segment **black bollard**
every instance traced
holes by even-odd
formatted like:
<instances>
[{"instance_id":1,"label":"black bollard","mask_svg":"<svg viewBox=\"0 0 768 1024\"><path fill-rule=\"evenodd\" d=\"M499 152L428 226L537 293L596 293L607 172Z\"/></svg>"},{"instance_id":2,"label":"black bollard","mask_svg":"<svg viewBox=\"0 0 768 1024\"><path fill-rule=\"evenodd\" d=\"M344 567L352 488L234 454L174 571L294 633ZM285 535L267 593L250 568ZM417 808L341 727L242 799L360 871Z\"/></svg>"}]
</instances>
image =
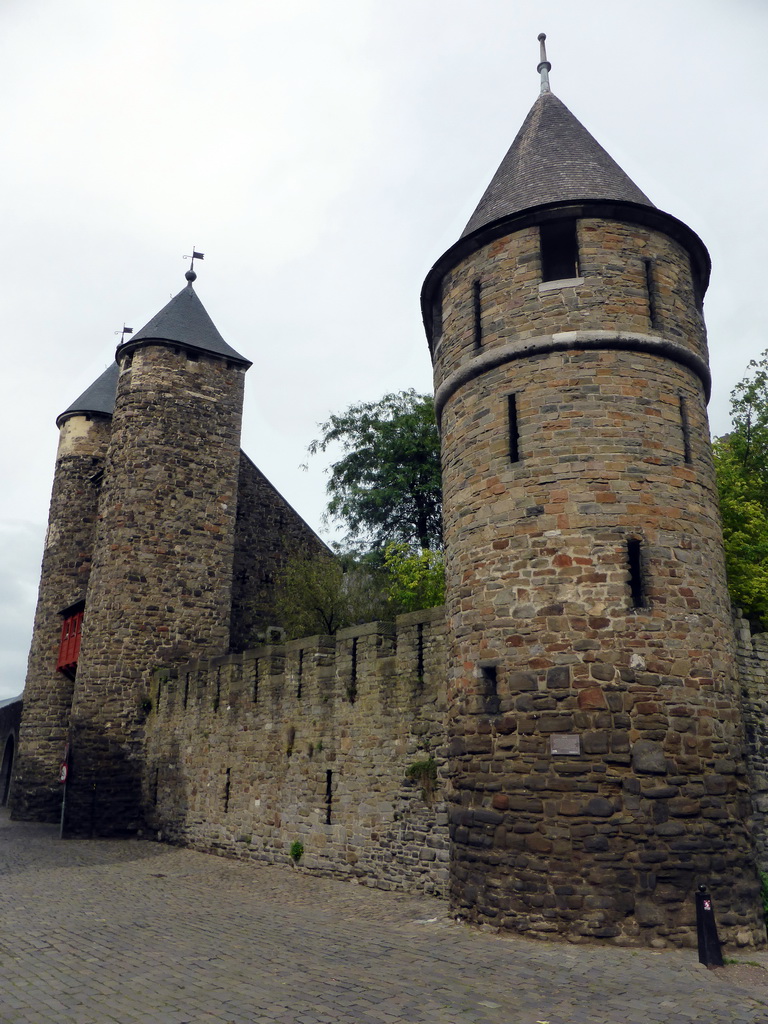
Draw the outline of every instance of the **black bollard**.
<instances>
[{"instance_id":1,"label":"black bollard","mask_svg":"<svg viewBox=\"0 0 768 1024\"><path fill-rule=\"evenodd\" d=\"M699 962L708 967L723 967L723 961L720 942L718 935L712 900L711 896L706 892L706 887L702 884L695 895Z\"/></svg>"}]
</instances>

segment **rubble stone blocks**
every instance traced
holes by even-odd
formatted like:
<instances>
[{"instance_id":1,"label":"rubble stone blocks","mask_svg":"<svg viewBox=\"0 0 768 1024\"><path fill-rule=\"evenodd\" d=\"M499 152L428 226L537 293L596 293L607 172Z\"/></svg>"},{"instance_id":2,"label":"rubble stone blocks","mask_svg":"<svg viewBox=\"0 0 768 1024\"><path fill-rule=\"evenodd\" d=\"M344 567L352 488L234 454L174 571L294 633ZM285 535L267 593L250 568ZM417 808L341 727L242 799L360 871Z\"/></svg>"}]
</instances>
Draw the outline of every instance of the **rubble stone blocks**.
<instances>
[{"instance_id":1,"label":"rubble stone blocks","mask_svg":"<svg viewBox=\"0 0 768 1024\"><path fill-rule=\"evenodd\" d=\"M540 936L650 943L694 944L693 891L705 878L722 910L723 930L732 941L763 942L751 838L746 824L750 809L734 645L705 403L705 332L688 253L676 240L642 225L586 216L578 220L580 280L541 287L538 227L533 224L479 247L445 273L442 283L442 333L434 346L436 389L441 410L449 636L449 717L451 764L452 899L465 917ZM642 596L633 600L627 542L639 543ZM652 261L658 287L653 327L645 285L647 260ZM551 739L561 732L579 737L577 754L558 755ZM473 281L482 281L482 340L478 347ZM491 666L498 710L488 712L486 666ZM510 429L518 431L517 452L510 454ZM514 395L517 421L511 426L509 395Z\"/></svg>"}]
</instances>

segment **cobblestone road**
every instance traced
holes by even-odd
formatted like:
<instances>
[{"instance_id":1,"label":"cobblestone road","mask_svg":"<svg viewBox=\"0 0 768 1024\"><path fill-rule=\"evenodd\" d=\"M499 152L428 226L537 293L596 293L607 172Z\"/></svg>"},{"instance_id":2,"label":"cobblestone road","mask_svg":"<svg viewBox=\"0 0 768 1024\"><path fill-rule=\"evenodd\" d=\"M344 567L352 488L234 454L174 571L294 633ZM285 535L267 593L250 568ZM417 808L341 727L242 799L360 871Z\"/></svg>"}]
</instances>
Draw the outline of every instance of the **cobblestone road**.
<instances>
[{"instance_id":1,"label":"cobblestone road","mask_svg":"<svg viewBox=\"0 0 768 1024\"><path fill-rule=\"evenodd\" d=\"M311 878L289 868L246 865L152 843L58 840L55 827L11 823L0 817L0 965L0 1021L4 1024L537 1024L674 1024L705 1020L709 1024L768 1024L768 970L747 965L709 972L697 965L695 952L656 952L543 943L480 932L452 922L440 901L390 894L328 879ZM743 954L768 966L766 954Z\"/></svg>"}]
</instances>

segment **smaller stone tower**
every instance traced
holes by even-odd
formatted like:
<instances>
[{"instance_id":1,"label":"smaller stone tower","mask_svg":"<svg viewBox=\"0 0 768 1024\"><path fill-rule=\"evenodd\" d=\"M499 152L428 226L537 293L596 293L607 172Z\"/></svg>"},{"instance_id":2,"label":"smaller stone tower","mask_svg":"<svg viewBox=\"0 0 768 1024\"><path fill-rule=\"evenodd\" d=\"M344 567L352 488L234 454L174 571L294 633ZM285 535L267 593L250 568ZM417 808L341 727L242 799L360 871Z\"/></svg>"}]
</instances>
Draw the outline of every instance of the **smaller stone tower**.
<instances>
[{"instance_id":1,"label":"smaller stone tower","mask_svg":"<svg viewBox=\"0 0 768 1024\"><path fill-rule=\"evenodd\" d=\"M710 384L702 303L709 276L709 256L697 235L675 218L658 210L551 91L542 36L541 92L459 241L435 264L424 286L423 306L433 360L442 443L447 612L453 646L449 685L452 774L452 897L467 918L542 936L590 937L660 945L695 943L693 895L700 881L714 887L726 937L740 943L763 942L751 838L732 626L706 410Z\"/></svg>"},{"instance_id":2,"label":"smaller stone tower","mask_svg":"<svg viewBox=\"0 0 768 1024\"><path fill-rule=\"evenodd\" d=\"M59 442L24 698L24 708L12 801L14 818L48 821L60 820L61 790L57 774L65 753L82 615L89 578L97 515L98 500L110 432L118 368L115 362L58 417ZM70 642L62 652L62 634L71 629Z\"/></svg>"},{"instance_id":3,"label":"smaller stone tower","mask_svg":"<svg viewBox=\"0 0 768 1024\"><path fill-rule=\"evenodd\" d=\"M117 347L119 376L99 509L91 576L88 587L70 730L71 774L67 789L65 834L125 834L142 826L140 783L148 678L156 664L224 652L228 649L244 373L251 364L224 341L193 290L194 271L187 272L187 286L139 332Z\"/></svg>"}]
</instances>

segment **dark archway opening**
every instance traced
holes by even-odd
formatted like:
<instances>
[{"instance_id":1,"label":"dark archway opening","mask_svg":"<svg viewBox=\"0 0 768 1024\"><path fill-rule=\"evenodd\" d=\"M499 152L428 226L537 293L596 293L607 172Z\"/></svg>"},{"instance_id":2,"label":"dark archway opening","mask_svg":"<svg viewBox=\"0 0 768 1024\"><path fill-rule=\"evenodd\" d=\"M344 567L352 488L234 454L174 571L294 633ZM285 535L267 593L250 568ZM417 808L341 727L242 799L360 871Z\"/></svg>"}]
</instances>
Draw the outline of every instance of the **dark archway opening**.
<instances>
[{"instance_id":1,"label":"dark archway opening","mask_svg":"<svg viewBox=\"0 0 768 1024\"><path fill-rule=\"evenodd\" d=\"M13 767L15 748L15 742L13 734L10 734L7 739L3 756L2 765L0 768L0 805L6 806L8 802L13 771Z\"/></svg>"}]
</instances>

